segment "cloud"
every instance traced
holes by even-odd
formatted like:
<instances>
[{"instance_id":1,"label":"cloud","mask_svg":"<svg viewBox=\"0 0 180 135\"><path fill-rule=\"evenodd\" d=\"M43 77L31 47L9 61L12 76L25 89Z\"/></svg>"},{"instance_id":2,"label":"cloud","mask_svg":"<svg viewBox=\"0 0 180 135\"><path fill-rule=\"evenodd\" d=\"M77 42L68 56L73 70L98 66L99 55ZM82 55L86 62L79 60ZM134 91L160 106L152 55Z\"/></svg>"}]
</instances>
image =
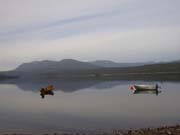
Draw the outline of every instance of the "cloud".
<instances>
[{"instance_id":1,"label":"cloud","mask_svg":"<svg viewBox=\"0 0 180 135\"><path fill-rule=\"evenodd\" d=\"M26 2L22 1L18 3L14 4L7 1L5 5L2 4L0 10L2 10L0 29L0 40L5 41L18 38L25 39L31 37L32 39L35 37L43 38L52 37L60 37L87 32L95 30L118 29L120 30L147 27L159 27L179 25L180 23L180 18L176 6L177 2L158 1L153 3L146 2L146 3L140 0L134 1L135 0L119 1L115 1L111 2L107 1L100 2L90 1L84 2L80 0L75 3L66 2L62 1L54 1L50 3L46 0L43 2L43 6L38 5L37 1ZM69 11L67 11L71 6L72 3L76 8L73 8ZM22 12L23 9L28 10L29 17L26 12ZM10 10L17 10L11 14ZM11 28L11 24L15 25ZM7 20L12 19L11 22ZM71 12L71 14L68 13Z\"/></svg>"},{"instance_id":2,"label":"cloud","mask_svg":"<svg viewBox=\"0 0 180 135\"><path fill-rule=\"evenodd\" d=\"M0 59L1 69L11 69L15 67L20 63L35 60L39 60L48 59L57 60L65 58L74 58L82 60L109 59L119 61L136 61L167 60L178 59L179 47L179 38L180 18L178 5L180 4L178 0L171 1L167 0L154 0L150 1L138 0L111 0L113 1L105 0L101 1L93 0L78 0L74 1L68 0L51 0L53 1L46 0L38 1L34 0L28 1L20 0L8 1L0 1L0 17L1 21L0 26L0 51L1 55Z\"/></svg>"},{"instance_id":3,"label":"cloud","mask_svg":"<svg viewBox=\"0 0 180 135\"><path fill-rule=\"evenodd\" d=\"M173 60L180 52L180 48L178 43L180 42L179 36L180 34L180 27L176 27L172 28L157 28L145 29L123 32L112 31L106 32L101 32L78 35L61 39L52 40L46 41L48 40L30 41L28 42L26 41L14 43L14 46L5 47L1 48L1 56L0 61L3 61L5 57L7 61L12 62L16 62L16 66L17 65L23 62L27 62L37 60L51 59L52 60L59 60L65 58L75 58L81 60L107 59L115 60L121 62L135 62L140 61L163 60Z\"/></svg>"},{"instance_id":4,"label":"cloud","mask_svg":"<svg viewBox=\"0 0 180 135\"><path fill-rule=\"evenodd\" d=\"M12 1L9 0L5 1L0 1L0 6L1 28L6 27L4 28L10 27L12 28L18 26L18 27L23 26L27 26L27 25L40 22L40 23L44 21L47 22L55 21L58 17L59 20L69 19L67 18L73 18L77 16L83 16L89 14L94 14L99 12L99 13L105 10L109 10L113 9L119 5L124 7L124 3L128 3L123 0L119 1L113 0L112 1L106 0L101 1L91 0L86 1L82 0L75 0L77 1L69 0L60 0L62 1L56 0L38 0L40 1L32 0L28 1L20 0L16 0Z\"/></svg>"}]
</instances>

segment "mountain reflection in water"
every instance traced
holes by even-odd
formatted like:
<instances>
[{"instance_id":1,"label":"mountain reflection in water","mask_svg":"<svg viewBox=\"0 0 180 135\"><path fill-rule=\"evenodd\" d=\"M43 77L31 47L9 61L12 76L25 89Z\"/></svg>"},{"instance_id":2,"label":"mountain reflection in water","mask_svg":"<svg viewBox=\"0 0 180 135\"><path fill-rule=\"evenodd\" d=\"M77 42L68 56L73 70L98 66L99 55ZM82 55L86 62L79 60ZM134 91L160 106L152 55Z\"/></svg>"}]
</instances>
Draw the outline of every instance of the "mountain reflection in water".
<instances>
[{"instance_id":1,"label":"mountain reflection in water","mask_svg":"<svg viewBox=\"0 0 180 135\"><path fill-rule=\"evenodd\" d=\"M24 80L26 81L18 80L11 80L9 81L1 82L1 84L14 84L21 89L25 91L28 91L39 92L40 88L51 84L51 85L55 86L55 90L60 91L58 90L65 92L73 92L84 89L89 88L95 88L100 90L109 89L114 87L118 85L123 85L133 83L133 81L108 81L90 80L75 80L71 81L57 80Z\"/></svg>"}]
</instances>

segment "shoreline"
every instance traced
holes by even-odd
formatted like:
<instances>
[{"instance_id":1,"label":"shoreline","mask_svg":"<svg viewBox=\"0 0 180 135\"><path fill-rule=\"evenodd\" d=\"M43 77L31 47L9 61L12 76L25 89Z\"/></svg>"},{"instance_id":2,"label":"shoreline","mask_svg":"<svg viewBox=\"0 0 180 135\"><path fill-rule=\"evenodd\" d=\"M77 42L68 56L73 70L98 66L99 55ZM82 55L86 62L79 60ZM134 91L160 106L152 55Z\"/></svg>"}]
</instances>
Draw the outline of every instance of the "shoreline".
<instances>
[{"instance_id":1,"label":"shoreline","mask_svg":"<svg viewBox=\"0 0 180 135\"><path fill-rule=\"evenodd\" d=\"M154 128L147 128L131 129L120 129L109 131L103 131L90 133L82 132L73 132L71 131L63 132L59 131L61 132L47 133L39 133L35 134L27 133L23 134L25 133L6 133L0 134L1 135L180 135L180 126L178 123L177 125L169 126L162 126Z\"/></svg>"}]
</instances>

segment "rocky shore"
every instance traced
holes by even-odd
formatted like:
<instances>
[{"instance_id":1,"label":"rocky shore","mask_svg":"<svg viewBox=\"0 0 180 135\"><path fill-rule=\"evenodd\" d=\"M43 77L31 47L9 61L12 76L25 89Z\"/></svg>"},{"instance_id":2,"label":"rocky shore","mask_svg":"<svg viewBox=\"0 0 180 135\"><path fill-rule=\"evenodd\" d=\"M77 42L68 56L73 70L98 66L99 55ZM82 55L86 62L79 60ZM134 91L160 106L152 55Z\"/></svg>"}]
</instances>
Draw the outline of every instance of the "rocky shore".
<instances>
[{"instance_id":1,"label":"rocky shore","mask_svg":"<svg viewBox=\"0 0 180 135\"><path fill-rule=\"evenodd\" d=\"M164 126L156 128L145 128L134 130L119 130L107 131L109 132L105 131L105 132L102 131L98 133L80 133L74 132L76 133L70 132L66 132L52 133L38 134L41 135L180 135L180 125L177 125L173 126ZM1 134L4 135L32 135L30 134L25 134L21 133L23 134L13 133L15 134Z\"/></svg>"},{"instance_id":2,"label":"rocky shore","mask_svg":"<svg viewBox=\"0 0 180 135\"><path fill-rule=\"evenodd\" d=\"M175 125L177 126L164 126L156 128L146 128L135 130L131 130L119 131L115 131L111 134L114 135L180 135L180 125Z\"/></svg>"}]
</instances>

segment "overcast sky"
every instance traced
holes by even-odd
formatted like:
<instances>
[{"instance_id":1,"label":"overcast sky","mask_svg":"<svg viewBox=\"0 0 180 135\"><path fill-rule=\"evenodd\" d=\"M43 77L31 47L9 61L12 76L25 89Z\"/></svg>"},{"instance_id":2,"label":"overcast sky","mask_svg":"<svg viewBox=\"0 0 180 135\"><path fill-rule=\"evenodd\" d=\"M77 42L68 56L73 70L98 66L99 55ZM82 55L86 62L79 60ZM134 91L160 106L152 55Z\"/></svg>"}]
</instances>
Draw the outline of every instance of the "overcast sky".
<instances>
[{"instance_id":1,"label":"overcast sky","mask_svg":"<svg viewBox=\"0 0 180 135\"><path fill-rule=\"evenodd\" d=\"M180 59L180 0L27 0L0 0L0 70L7 70L16 68L20 63L41 60L60 60L66 58L71 58L84 61L98 60L101 59L113 60L119 62L134 62L157 61L166 61Z\"/></svg>"}]
</instances>

